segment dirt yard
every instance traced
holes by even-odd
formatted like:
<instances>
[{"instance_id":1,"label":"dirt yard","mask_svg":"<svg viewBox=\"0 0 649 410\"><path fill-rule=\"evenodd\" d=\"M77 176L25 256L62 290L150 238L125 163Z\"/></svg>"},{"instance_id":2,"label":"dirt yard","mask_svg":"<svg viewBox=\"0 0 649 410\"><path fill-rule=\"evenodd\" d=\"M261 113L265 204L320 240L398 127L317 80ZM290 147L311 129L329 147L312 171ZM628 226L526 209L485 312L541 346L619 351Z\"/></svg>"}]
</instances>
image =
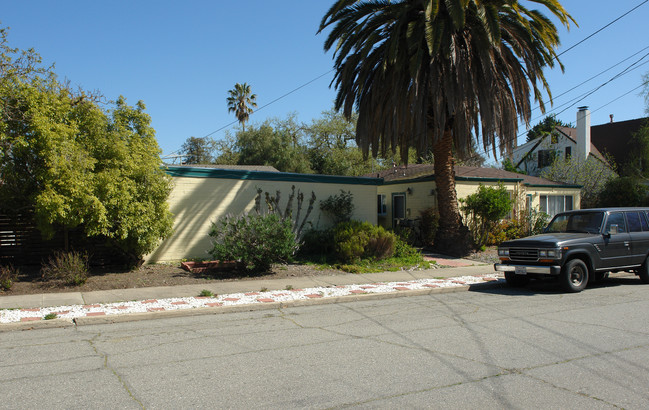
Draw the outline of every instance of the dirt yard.
<instances>
[{"instance_id":1,"label":"dirt yard","mask_svg":"<svg viewBox=\"0 0 649 410\"><path fill-rule=\"evenodd\" d=\"M216 272L210 275L196 274L188 272L177 265L156 264L154 265L145 265L132 271L98 270L93 270L86 283L80 286L71 286L61 287L41 280L38 271L34 269L27 271L23 270L9 291L0 291L0 296L60 292L85 292L99 290L121 289L160 286L168 286L209 283L216 281L236 281L256 279L268 279L341 274L346 272L334 269L321 269L313 265L291 264L274 265L271 273L259 276L247 276L239 272ZM496 248L489 248L485 251L473 253L466 258L492 264L496 259Z\"/></svg>"}]
</instances>

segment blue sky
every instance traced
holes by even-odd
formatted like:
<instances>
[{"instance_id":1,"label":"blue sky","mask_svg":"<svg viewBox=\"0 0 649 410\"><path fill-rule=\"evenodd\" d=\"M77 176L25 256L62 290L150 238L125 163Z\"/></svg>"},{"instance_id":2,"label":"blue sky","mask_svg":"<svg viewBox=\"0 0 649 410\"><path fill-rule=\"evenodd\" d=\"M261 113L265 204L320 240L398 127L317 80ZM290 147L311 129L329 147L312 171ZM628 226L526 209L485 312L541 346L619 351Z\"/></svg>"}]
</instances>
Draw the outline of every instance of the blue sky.
<instances>
[{"instance_id":1,"label":"blue sky","mask_svg":"<svg viewBox=\"0 0 649 410\"><path fill-rule=\"evenodd\" d=\"M9 39L11 46L36 49L47 63L55 63L58 75L87 90L99 90L111 101L123 94L132 105L141 99L145 102L164 154L173 153L189 136L222 138L226 130L234 130L234 116L228 113L226 103L227 92L237 82L250 84L260 107L268 105L251 116L252 123L274 117L284 118L290 113L296 113L300 121L309 122L331 107L336 92L328 87L332 78L332 54L323 52L324 34L316 35L321 17L334 1L330 0L301 0L195 1L139 0L85 1L4 0L0 14L2 26L10 26ZM561 53L639 4L638 9L561 56L566 72L555 69L547 72L559 119L574 123L578 106L587 105L592 110L592 125L608 122L612 113L616 122L645 116L645 106L640 87L643 74L649 72L649 4L643 0L623 0L615 2L600 0L564 0L562 4L580 25L567 31L561 28ZM605 83L638 60L629 72L580 101L576 98ZM596 74L600 75L574 90L568 91ZM537 109L532 123L538 122L543 117ZM302 86L304 87L275 102L271 102ZM604 74L599 73L619 63Z\"/></svg>"}]
</instances>

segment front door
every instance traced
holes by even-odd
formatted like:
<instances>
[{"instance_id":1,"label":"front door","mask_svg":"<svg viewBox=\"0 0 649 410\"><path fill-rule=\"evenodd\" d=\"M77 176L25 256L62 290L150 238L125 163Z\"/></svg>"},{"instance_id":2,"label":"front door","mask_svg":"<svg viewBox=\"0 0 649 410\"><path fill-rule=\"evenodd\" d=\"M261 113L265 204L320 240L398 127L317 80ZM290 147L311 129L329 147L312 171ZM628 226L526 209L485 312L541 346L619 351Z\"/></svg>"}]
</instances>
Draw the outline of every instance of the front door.
<instances>
[{"instance_id":1,"label":"front door","mask_svg":"<svg viewBox=\"0 0 649 410\"><path fill-rule=\"evenodd\" d=\"M405 193L393 193L392 196L392 225L394 229L398 225L400 220L406 219L406 210L405 197Z\"/></svg>"}]
</instances>

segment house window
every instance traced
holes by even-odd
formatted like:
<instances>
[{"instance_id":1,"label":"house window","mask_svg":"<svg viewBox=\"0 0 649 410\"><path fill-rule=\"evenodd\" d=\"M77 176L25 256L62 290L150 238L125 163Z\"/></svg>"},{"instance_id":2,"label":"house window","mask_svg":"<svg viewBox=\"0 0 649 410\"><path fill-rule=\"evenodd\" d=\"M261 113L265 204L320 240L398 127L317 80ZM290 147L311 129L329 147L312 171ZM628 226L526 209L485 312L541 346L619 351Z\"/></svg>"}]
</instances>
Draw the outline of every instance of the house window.
<instances>
[{"instance_id":1,"label":"house window","mask_svg":"<svg viewBox=\"0 0 649 410\"><path fill-rule=\"evenodd\" d=\"M543 168L548 166L551 165L554 159L555 155L555 151L553 150L539 150L538 153L538 169Z\"/></svg>"},{"instance_id":2,"label":"house window","mask_svg":"<svg viewBox=\"0 0 649 410\"><path fill-rule=\"evenodd\" d=\"M565 147L565 159L568 160L571 158L571 148L573 147Z\"/></svg>"},{"instance_id":3,"label":"house window","mask_svg":"<svg viewBox=\"0 0 649 410\"><path fill-rule=\"evenodd\" d=\"M545 213L552 217L553 216L561 212L568 211L573 209L573 196L567 195L540 195L540 211Z\"/></svg>"},{"instance_id":4,"label":"house window","mask_svg":"<svg viewBox=\"0 0 649 410\"><path fill-rule=\"evenodd\" d=\"M377 195L378 215L381 216L385 216L387 213L386 196L382 194L378 194L380 195Z\"/></svg>"}]
</instances>

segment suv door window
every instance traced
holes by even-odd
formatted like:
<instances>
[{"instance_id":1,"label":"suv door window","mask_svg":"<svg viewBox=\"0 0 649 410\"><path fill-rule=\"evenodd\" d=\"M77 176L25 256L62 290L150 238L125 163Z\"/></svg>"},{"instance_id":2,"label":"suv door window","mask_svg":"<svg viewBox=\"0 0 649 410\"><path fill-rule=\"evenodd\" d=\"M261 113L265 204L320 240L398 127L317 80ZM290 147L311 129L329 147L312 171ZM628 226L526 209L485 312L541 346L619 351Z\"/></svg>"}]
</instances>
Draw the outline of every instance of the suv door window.
<instances>
[{"instance_id":1,"label":"suv door window","mask_svg":"<svg viewBox=\"0 0 649 410\"><path fill-rule=\"evenodd\" d=\"M610 227L613 223L614 224L618 225L618 232L620 233L627 232L623 213L619 212L615 212L617 213L611 213L608 218L606 223L605 232L609 232L610 231Z\"/></svg>"},{"instance_id":2,"label":"suv door window","mask_svg":"<svg viewBox=\"0 0 649 410\"><path fill-rule=\"evenodd\" d=\"M643 231L649 231L649 225L647 221L647 215L645 212L641 212L641 222Z\"/></svg>"},{"instance_id":3,"label":"suv door window","mask_svg":"<svg viewBox=\"0 0 649 410\"><path fill-rule=\"evenodd\" d=\"M629 211L625 212L630 234L630 263L635 264L641 264L644 262L649 246L649 233L646 229L646 222L643 213L639 211ZM644 224L644 233L643 230L643 222Z\"/></svg>"},{"instance_id":4,"label":"suv door window","mask_svg":"<svg viewBox=\"0 0 649 410\"><path fill-rule=\"evenodd\" d=\"M642 232L642 228L640 216L639 212L626 212L626 218L628 223L629 231L630 232Z\"/></svg>"}]
</instances>

